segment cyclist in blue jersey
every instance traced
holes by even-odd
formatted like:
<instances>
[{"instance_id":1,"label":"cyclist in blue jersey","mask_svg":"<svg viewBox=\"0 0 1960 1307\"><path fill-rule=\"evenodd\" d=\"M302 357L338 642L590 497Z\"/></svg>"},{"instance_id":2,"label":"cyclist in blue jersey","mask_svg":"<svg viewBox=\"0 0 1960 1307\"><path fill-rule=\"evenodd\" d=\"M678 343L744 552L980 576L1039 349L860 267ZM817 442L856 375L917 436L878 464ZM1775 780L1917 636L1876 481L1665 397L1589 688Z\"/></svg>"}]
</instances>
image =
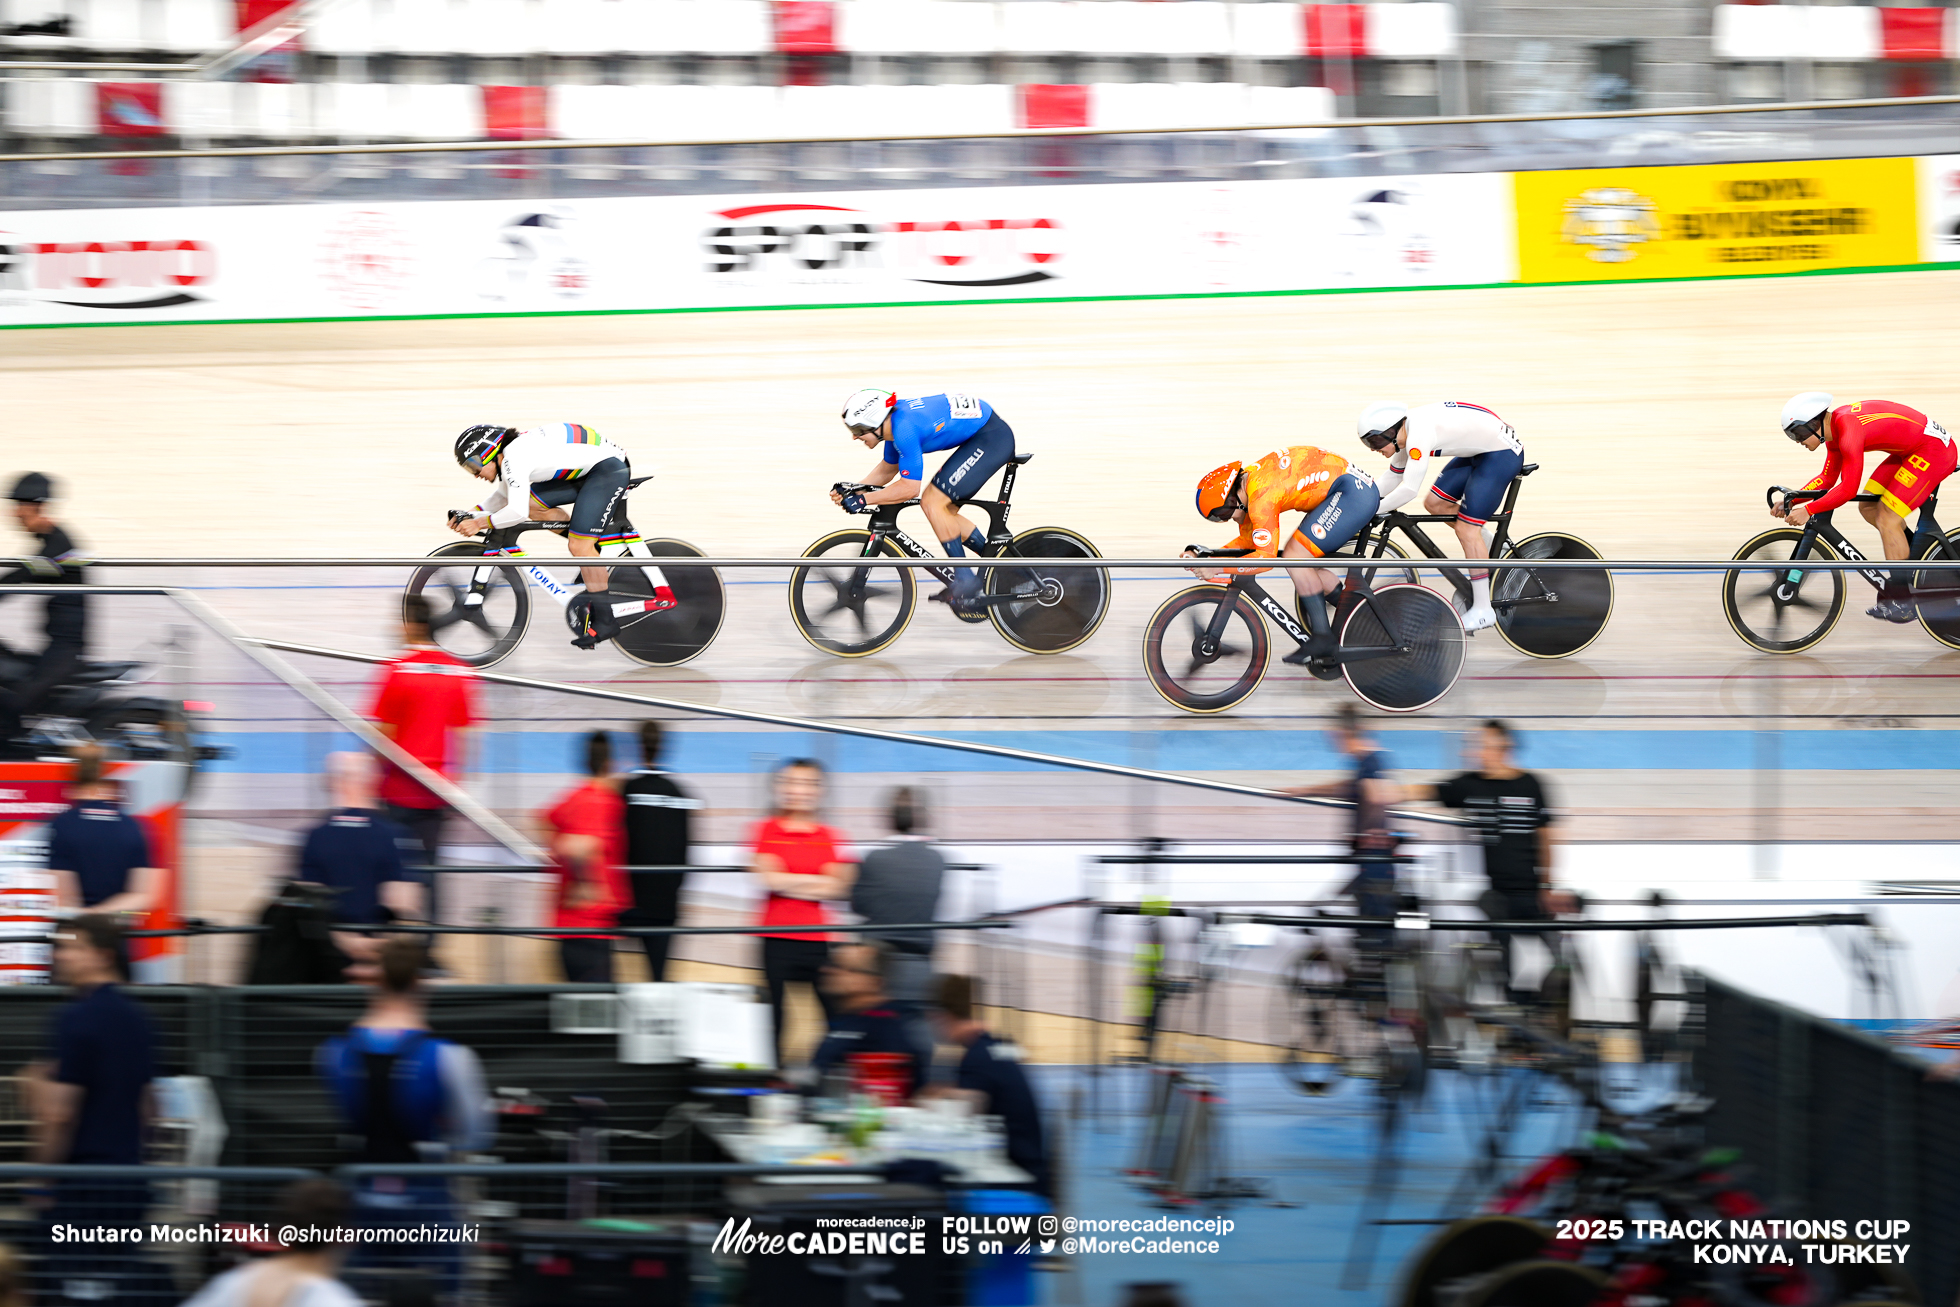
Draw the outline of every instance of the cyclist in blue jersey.
<instances>
[{"instance_id":1,"label":"cyclist in blue jersey","mask_svg":"<svg viewBox=\"0 0 1960 1307\"><path fill-rule=\"evenodd\" d=\"M863 480L878 489L848 495L833 491L830 498L850 513L862 513L878 505L918 499L948 557L958 558L984 552L985 535L955 509L955 501L972 496L1016 454L1014 433L986 401L956 392L900 400L888 390L862 389L849 396L841 416L851 435L868 447L883 446L881 459ZM981 588L973 568L956 568L954 585L931 597L966 612ZM924 474L925 454L953 450L927 485Z\"/></svg>"}]
</instances>

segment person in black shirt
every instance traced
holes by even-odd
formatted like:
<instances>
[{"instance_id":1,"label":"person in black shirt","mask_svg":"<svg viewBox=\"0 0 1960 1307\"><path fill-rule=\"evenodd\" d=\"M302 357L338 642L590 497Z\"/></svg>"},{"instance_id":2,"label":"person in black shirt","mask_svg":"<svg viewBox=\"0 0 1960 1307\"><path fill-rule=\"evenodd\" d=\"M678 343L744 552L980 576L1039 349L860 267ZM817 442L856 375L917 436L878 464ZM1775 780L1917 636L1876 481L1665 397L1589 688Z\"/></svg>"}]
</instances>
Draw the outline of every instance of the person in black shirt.
<instances>
[{"instance_id":1,"label":"person in black shirt","mask_svg":"<svg viewBox=\"0 0 1960 1307\"><path fill-rule=\"evenodd\" d=\"M663 728L658 721L647 720L640 725L641 767L629 775L622 787L628 866L679 867L690 863L691 813L701 807L700 800L693 798L659 765L663 744ZM676 925L685 874L669 872L630 872L634 905L621 923L629 926L670 927ZM641 936L652 982L663 982L672 936Z\"/></svg>"},{"instance_id":2,"label":"person in black shirt","mask_svg":"<svg viewBox=\"0 0 1960 1307\"><path fill-rule=\"evenodd\" d=\"M24 665L19 675L0 687L0 750L19 751L16 738L23 733L24 719L41 708L49 693L73 675L85 659L87 630L85 600L79 589L73 594L46 595L44 625L46 641L42 650L33 656L0 644L0 659ZM18 480L11 493L17 520L23 530L39 539L40 550L23 565L0 574L0 586L31 584L67 584L80 587L82 577L80 553L67 533L46 511L46 503L53 498L53 483L42 473L27 473Z\"/></svg>"},{"instance_id":3,"label":"person in black shirt","mask_svg":"<svg viewBox=\"0 0 1960 1307\"><path fill-rule=\"evenodd\" d=\"M1544 921L1575 906L1571 896L1555 888L1553 876L1554 810L1541 778L1514 765L1512 732L1505 723L1492 719L1480 726L1471 745L1477 767L1435 785L1409 787L1410 800L1428 800L1464 812L1475 821L1489 887L1479 902L1489 920ZM1507 932L1503 938L1508 967L1514 937Z\"/></svg>"},{"instance_id":4,"label":"person in black shirt","mask_svg":"<svg viewBox=\"0 0 1960 1307\"><path fill-rule=\"evenodd\" d=\"M1344 799L1352 804L1351 843L1356 852L1393 852L1394 840L1387 828L1388 810L1401 796L1400 787L1386 776L1390 764L1388 755L1376 748L1357 707L1350 703L1336 707L1328 732L1336 750L1348 758L1353 769L1350 779L1284 790L1294 796ZM1358 863L1355 876L1341 892L1353 898L1360 916L1379 919L1394 916L1398 905L1398 889L1393 862ZM1383 928L1364 930L1360 940L1373 947L1385 946L1388 936Z\"/></svg>"},{"instance_id":5,"label":"person in black shirt","mask_svg":"<svg viewBox=\"0 0 1960 1307\"><path fill-rule=\"evenodd\" d=\"M956 1071L952 1088L979 1096L982 1114L1000 1117L1008 1159L1033 1177L1033 1189L1052 1198L1051 1177L1040 1110L1024 1069L1018 1045L996 1038L976 1019L977 983L971 976L948 974L936 978L931 1013L936 1031L943 1041L965 1049Z\"/></svg>"},{"instance_id":6,"label":"person in black shirt","mask_svg":"<svg viewBox=\"0 0 1960 1307\"><path fill-rule=\"evenodd\" d=\"M149 840L140 821L124 812L117 800L117 785L103 778L104 760L100 745L86 745L76 751L76 773L69 789L70 807L50 822L47 846L48 866L56 878L58 904L63 908L108 913L140 913L152 907L161 872L153 864Z\"/></svg>"},{"instance_id":7,"label":"person in black shirt","mask_svg":"<svg viewBox=\"0 0 1960 1307\"><path fill-rule=\"evenodd\" d=\"M830 1070L840 1066L848 1070L848 1058L857 1053L898 1053L907 1057L907 1098L920 1083L921 1056L898 1013L889 1005L885 991L889 951L881 944L841 944L833 946L821 968L820 983L832 1006L828 1031L811 1059L817 1085Z\"/></svg>"},{"instance_id":8,"label":"person in black shirt","mask_svg":"<svg viewBox=\"0 0 1960 1307\"><path fill-rule=\"evenodd\" d=\"M326 762L336 808L306 836L294 878L340 890L331 909L335 921L383 926L396 919L419 919L422 907L422 887L404 867L404 847L420 848L411 835L382 816L374 797L375 764L371 755L351 752L328 755ZM377 937L349 932L334 932L333 943L350 958L365 962L375 958L381 942Z\"/></svg>"}]
</instances>

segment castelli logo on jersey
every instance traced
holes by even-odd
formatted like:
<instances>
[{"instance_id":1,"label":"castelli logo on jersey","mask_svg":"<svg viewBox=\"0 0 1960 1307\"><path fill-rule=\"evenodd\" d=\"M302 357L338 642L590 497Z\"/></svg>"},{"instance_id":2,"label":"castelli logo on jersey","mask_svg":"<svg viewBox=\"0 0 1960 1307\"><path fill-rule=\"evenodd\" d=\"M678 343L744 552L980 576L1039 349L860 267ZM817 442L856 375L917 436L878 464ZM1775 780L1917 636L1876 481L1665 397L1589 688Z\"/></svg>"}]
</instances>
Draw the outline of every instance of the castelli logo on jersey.
<instances>
[{"instance_id":1,"label":"castelli logo on jersey","mask_svg":"<svg viewBox=\"0 0 1960 1307\"><path fill-rule=\"evenodd\" d=\"M101 241L42 242L22 240L8 233L0 233L0 289L24 294L41 301L87 308L141 310L198 302L205 298L191 289L209 283L216 273L215 253L207 243L190 240Z\"/></svg>"},{"instance_id":2,"label":"castelli logo on jersey","mask_svg":"<svg viewBox=\"0 0 1960 1307\"><path fill-rule=\"evenodd\" d=\"M723 275L781 274L790 276L881 269L924 284L960 287L990 287L1026 285L1059 277L1053 266L1062 258L1060 226L1050 218L987 218L889 222L858 210L830 205L783 203L737 207L716 213L717 224L703 235L708 272Z\"/></svg>"}]
</instances>

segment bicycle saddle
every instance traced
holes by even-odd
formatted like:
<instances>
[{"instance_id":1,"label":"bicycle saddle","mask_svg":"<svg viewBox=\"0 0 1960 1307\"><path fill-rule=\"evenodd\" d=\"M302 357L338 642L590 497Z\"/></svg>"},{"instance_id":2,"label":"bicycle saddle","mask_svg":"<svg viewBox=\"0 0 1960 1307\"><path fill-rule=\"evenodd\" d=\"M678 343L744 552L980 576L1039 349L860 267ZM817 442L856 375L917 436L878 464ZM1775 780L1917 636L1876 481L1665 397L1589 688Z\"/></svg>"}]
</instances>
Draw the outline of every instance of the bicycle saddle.
<instances>
[{"instance_id":1,"label":"bicycle saddle","mask_svg":"<svg viewBox=\"0 0 1960 1307\"><path fill-rule=\"evenodd\" d=\"M628 490L636 488L642 484L653 479L653 473L648 475L629 479Z\"/></svg>"},{"instance_id":2,"label":"bicycle saddle","mask_svg":"<svg viewBox=\"0 0 1960 1307\"><path fill-rule=\"evenodd\" d=\"M1529 463L1523 465L1517 475L1520 477L1527 477L1538 469L1539 465L1534 463Z\"/></svg>"},{"instance_id":3,"label":"bicycle saddle","mask_svg":"<svg viewBox=\"0 0 1960 1307\"><path fill-rule=\"evenodd\" d=\"M1017 466L1024 465L1030 461L1035 455L1031 453L1014 455L1009 461Z\"/></svg>"}]
</instances>

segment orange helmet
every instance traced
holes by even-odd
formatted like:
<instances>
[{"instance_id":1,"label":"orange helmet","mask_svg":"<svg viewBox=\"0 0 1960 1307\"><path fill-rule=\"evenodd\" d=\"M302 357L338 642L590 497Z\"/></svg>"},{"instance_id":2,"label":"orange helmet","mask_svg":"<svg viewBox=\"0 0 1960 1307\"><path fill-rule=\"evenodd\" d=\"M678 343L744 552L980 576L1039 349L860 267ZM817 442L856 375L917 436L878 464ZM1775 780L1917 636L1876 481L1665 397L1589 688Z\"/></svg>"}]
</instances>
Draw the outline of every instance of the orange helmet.
<instances>
[{"instance_id":1,"label":"orange helmet","mask_svg":"<svg viewBox=\"0 0 1960 1307\"><path fill-rule=\"evenodd\" d=\"M1198 483L1196 494L1196 510L1209 521L1219 522L1229 520L1232 509L1230 503L1232 493L1243 470L1242 462L1235 461L1208 472Z\"/></svg>"}]
</instances>

